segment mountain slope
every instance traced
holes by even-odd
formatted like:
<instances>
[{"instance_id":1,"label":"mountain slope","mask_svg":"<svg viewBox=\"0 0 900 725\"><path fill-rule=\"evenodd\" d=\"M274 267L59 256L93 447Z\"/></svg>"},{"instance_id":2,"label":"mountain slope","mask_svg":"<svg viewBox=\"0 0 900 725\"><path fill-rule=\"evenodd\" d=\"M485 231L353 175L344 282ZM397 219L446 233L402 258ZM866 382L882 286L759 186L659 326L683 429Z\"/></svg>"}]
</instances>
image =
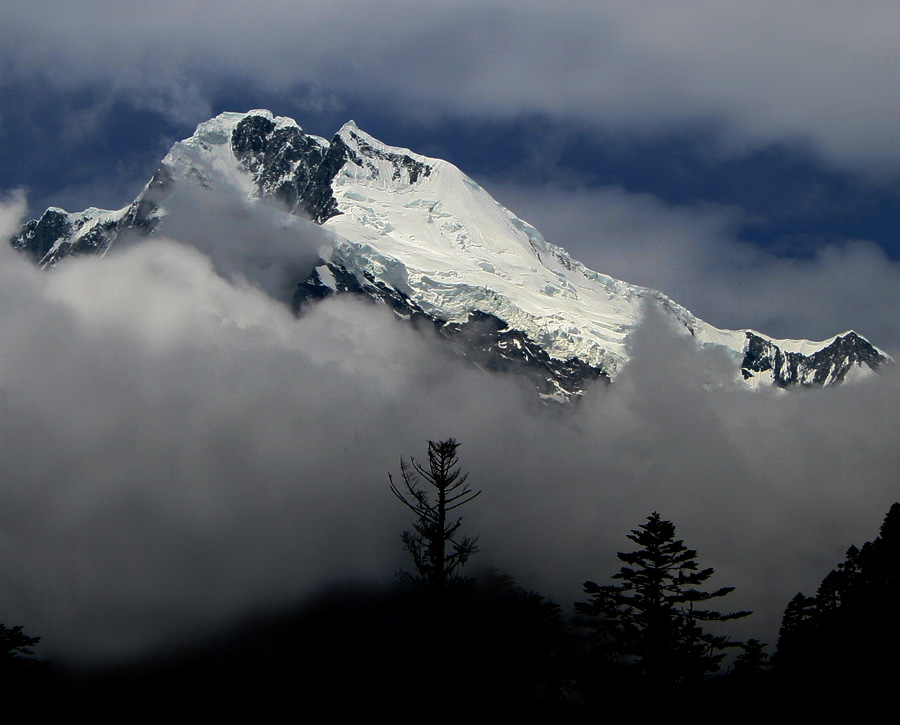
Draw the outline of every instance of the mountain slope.
<instances>
[{"instance_id":1,"label":"mountain slope","mask_svg":"<svg viewBox=\"0 0 900 725\"><path fill-rule=\"evenodd\" d=\"M306 133L292 120L260 110L245 114L225 113L200 125L192 137L174 145L149 183L131 206L118 211L89 209L74 215L55 208L27 224L11 243L43 265L54 265L69 254L105 253L123 231L151 234L165 222L168 200L181 189L195 187L276 202L275 214L305 215L330 232L332 241L309 278L297 280L295 307L335 293L362 293L391 306L398 315L431 323L463 354L482 367L532 374L543 395L563 398L580 393L591 379L614 379L628 360L627 337L640 324L645 304L657 305L701 345L724 348L748 385L830 385L843 381L851 371L867 371L883 364L888 357L852 331L823 342L775 340L750 330L730 331L713 328L659 292L629 284L588 269L490 197L486 191L451 164L383 144L349 122L329 141Z\"/></svg>"}]
</instances>

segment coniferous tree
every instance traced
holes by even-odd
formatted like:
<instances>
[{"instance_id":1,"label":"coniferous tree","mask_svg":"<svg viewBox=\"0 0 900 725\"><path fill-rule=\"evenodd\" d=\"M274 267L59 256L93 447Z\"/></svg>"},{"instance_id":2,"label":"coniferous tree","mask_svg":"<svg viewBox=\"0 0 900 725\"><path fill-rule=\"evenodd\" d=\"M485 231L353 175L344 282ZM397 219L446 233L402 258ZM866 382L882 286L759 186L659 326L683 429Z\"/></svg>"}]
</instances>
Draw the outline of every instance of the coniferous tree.
<instances>
[{"instance_id":1,"label":"coniferous tree","mask_svg":"<svg viewBox=\"0 0 900 725\"><path fill-rule=\"evenodd\" d=\"M0 623L0 671L16 673L22 672L26 668L33 665L38 661L33 659L34 652L33 648L40 641L40 637L35 637L24 634L22 626L7 627Z\"/></svg>"},{"instance_id":2,"label":"coniferous tree","mask_svg":"<svg viewBox=\"0 0 900 725\"><path fill-rule=\"evenodd\" d=\"M900 648L900 549L900 503L895 503L886 516L877 538L859 548L852 546L847 550L846 559L824 578L814 596L796 595L786 607L782 621L776 654L773 660L774 670L783 680L820 686L824 681L870 685L896 677L900 672L900 662L895 654Z\"/></svg>"},{"instance_id":3,"label":"coniferous tree","mask_svg":"<svg viewBox=\"0 0 900 725\"><path fill-rule=\"evenodd\" d=\"M430 709L438 701L457 706L504 700L511 707L533 704L558 705L566 672L560 663L568 640L558 605L533 592L524 591L510 576L486 567L476 577L464 577L460 570L478 550L475 537L461 535L462 519L456 511L481 493L470 488L457 460L458 443L453 438L428 442L428 464L401 458L401 480L395 481L389 473L391 492L417 516L411 529L401 533L404 548L411 556L413 568L396 572L398 581L416 588L401 590L395 622L398 656L405 662L414 661L422 677L416 677L412 692L404 695L405 700Z\"/></svg>"},{"instance_id":4,"label":"coniferous tree","mask_svg":"<svg viewBox=\"0 0 900 725\"><path fill-rule=\"evenodd\" d=\"M451 438L437 442L428 440L428 466L422 466L412 456L408 462L401 457L401 470L402 486L397 486L389 472L390 487L395 496L418 517L411 530L404 531L401 535L405 550L411 554L414 572L398 571L398 579L402 582L415 584L430 592L440 594L464 581L458 571L477 550L477 537L459 536L462 518L450 514L479 495L481 491L472 491L466 482L468 475L461 472L456 451L460 444ZM423 479L434 491L434 501L422 484Z\"/></svg>"},{"instance_id":5,"label":"coniferous tree","mask_svg":"<svg viewBox=\"0 0 900 725\"><path fill-rule=\"evenodd\" d=\"M617 554L625 565L612 577L623 583L602 586L588 580L583 587L591 599L575 604L576 611L587 617L588 624L596 633L596 643L602 662L620 672L624 666L642 677L659 684L674 684L699 681L709 673L718 671L726 648L740 646L726 636L705 631L703 623L719 622L747 616L750 612L721 613L707 607L706 601L728 595L734 587L724 587L707 592L700 588L713 575L713 568L700 569L696 561L697 553L675 538L675 526L654 512L646 522L627 537L640 547L632 552Z\"/></svg>"},{"instance_id":6,"label":"coniferous tree","mask_svg":"<svg viewBox=\"0 0 900 725\"><path fill-rule=\"evenodd\" d=\"M817 613L817 600L813 597L808 597L798 592L787 605L782 619L774 662L782 668L794 668L799 659L803 657L803 653L809 653L815 645L815 638L812 634L814 629L810 625Z\"/></svg>"},{"instance_id":7,"label":"coniferous tree","mask_svg":"<svg viewBox=\"0 0 900 725\"><path fill-rule=\"evenodd\" d=\"M742 652L735 660L733 670L734 675L741 678L753 677L769 671L770 665L770 657L765 651L766 644L756 639L751 638L741 645Z\"/></svg>"}]
</instances>

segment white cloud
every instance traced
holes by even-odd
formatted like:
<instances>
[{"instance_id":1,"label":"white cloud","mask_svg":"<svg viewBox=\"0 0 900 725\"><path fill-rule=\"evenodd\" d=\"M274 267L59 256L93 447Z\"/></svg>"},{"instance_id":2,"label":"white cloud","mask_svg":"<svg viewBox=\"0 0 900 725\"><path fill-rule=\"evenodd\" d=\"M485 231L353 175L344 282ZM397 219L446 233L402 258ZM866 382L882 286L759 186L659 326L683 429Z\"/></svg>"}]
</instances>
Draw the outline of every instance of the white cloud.
<instances>
[{"instance_id":1,"label":"white cloud","mask_svg":"<svg viewBox=\"0 0 900 725\"><path fill-rule=\"evenodd\" d=\"M0 238L5 239L9 239L19 231L24 217L27 210L27 204L24 192L20 190L16 190L7 194L0 194ZM1 245L6 247L9 245Z\"/></svg>"},{"instance_id":2,"label":"white cloud","mask_svg":"<svg viewBox=\"0 0 900 725\"><path fill-rule=\"evenodd\" d=\"M893 100L900 95L900 61L895 51L900 15L890 0L861 3L764 0L707 0L676 4L657 1L541 4L505 1L426 4L397 0L375 4L349 0L297 3L275 0L248 5L236 0L217 2L165 0L151 4L110 5L104 2L8 2L4 7L2 67L9 79L33 78L37 72L66 89L97 83L141 106L164 109L189 122L209 116L211 94L237 77L269 91L289 92L312 87L314 95L359 94L403 107L405 115L474 114L487 117L539 112L632 131L654 132L698 121L722 123L724 143L740 146L788 138L807 141L839 165L896 172L900 151Z\"/></svg>"},{"instance_id":3,"label":"white cloud","mask_svg":"<svg viewBox=\"0 0 900 725\"><path fill-rule=\"evenodd\" d=\"M403 455L422 455L427 438L457 437L461 461L481 495L465 512L465 527L480 535L481 563L496 565L566 605L580 597L584 579L603 580L617 569L615 552L629 546L624 536L654 509L677 524L679 533L717 573L717 584L737 586L730 605L757 611L739 633L774 641L781 610L798 588L810 592L850 545L872 538L895 493L900 382L891 374L840 389L791 394L741 391L730 384L732 372L716 352L700 352L653 314L631 343L638 359L613 386L599 386L572 412L547 411L513 381L471 368L449 354L434 337L398 320L385 308L342 297L315 306L298 319L254 283L255 260L228 253L219 263L185 244L162 239L118 247L104 259L71 259L45 273L8 251L0 271L0 614L42 638L42 656L81 659L133 652L183 636L199 621L212 630L248 609L284 603L346 576L387 579L405 562L398 534L408 524L407 513L389 494L386 475ZM23 202L16 199L0 220L16 218Z\"/></svg>"}]
</instances>

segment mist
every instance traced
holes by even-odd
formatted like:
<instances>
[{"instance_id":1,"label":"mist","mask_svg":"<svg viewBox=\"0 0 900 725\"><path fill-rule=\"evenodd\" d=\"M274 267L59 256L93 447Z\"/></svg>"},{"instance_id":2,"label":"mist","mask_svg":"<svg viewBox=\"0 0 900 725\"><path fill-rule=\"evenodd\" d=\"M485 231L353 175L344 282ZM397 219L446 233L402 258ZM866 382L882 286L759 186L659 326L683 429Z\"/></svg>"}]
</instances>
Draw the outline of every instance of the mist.
<instances>
[{"instance_id":1,"label":"mist","mask_svg":"<svg viewBox=\"0 0 900 725\"><path fill-rule=\"evenodd\" d=\"M213 223L204 204L196 204L156 238L117 245L105 258L70 258L43 272L4 245L0 254L0 618L42 637L39 656L77 663L116 660L214 632L247 613L297 602L324 586L354 578L390 582L396 569L408 566L398 534L410 525L407 512L389 492L387 474L399 470L399 457L424 457L427 439L457 438L461 463L479 497L463 511L465 532L480 535L477 565L495 566L565 606L580 598L583 580L607 581L619 566L615 554L632 546L624 537L654 510L670 520L702 565L715 567L714 586L736 586L727 606L756 612L733 627L736 634L774 643L783 607L798 589L810 593L850 546L873 538L896 493L900 383L893 370L833 390L747 391L735 383L732 363L716 351L700 350L653 307L629 342L634 358L613 385L597 385L572 409L538 404L533 391L511 377L483 372L451 354L432 331L416 329L384 307L349 296L327 299L294 316L285 300L285 277L313 262L322 231L299 222L297 229L273 229L265 214L239 207L239 225ZM0 207L0 236L13 233L25 207L20 195ZM251 254L235 242L239 238L258 240Z\"/></svg>"}]
</instances>

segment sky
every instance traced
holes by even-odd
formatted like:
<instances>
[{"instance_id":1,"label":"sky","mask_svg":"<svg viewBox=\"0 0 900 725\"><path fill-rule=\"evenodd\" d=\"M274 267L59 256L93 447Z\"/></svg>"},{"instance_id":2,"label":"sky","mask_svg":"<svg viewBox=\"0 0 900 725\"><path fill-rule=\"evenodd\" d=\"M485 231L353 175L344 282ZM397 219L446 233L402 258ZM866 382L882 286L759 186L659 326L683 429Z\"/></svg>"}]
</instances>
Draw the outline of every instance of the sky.
<instances>
[{"instance_id":1,"label":"sky","mask_svg":"<svg viewBox=\"0 0 900 725\"><path fill-rule=\"evenodd\" d=\"M152 243L131 245L103 260L75 260L46 275L0 248L0 472L5 503L0 512L0 617L44 635L47 653L75 659L124 655L215 625L251 608L288 600L338 577L379 575L403 565L397 533L407 524L385 486L401 455L424 455L425 439L454 436L480 496L466 520L480 533L484 557L565 603L578 596L580 581L612 575L627 533L657 509L735 591L734 608L758 611L739 626L774 645L780 613L795 591L811 592L849 545L870 539L896 497L898 382L892 374L842 390L748 396L727 387L721 359L689 349L652 314L631 346L642 354L611 390L593 391L575 413L555 417L536 409L515 382L472 372L383 311L336 299L297 319L278 300L279 271L308 265L318 230L298 220L296 248L262 218L246 218L241 232L268 235L271 259L250 259L205 207ZM48 206L120 208L135 198L171 145L216 113L263 108L294 118L309 132L329 137L351 118L377 139L454 163L555 244L600 272L660 290L718 328L752 328L776 337L823 339L852 328L890 354L900 357L900 108L900 10L895 2L728 0L688 2L316 2L201 0L142 2L7 0L0 11L0 230L5 237Z\"/></svg>"}]
</instances>

